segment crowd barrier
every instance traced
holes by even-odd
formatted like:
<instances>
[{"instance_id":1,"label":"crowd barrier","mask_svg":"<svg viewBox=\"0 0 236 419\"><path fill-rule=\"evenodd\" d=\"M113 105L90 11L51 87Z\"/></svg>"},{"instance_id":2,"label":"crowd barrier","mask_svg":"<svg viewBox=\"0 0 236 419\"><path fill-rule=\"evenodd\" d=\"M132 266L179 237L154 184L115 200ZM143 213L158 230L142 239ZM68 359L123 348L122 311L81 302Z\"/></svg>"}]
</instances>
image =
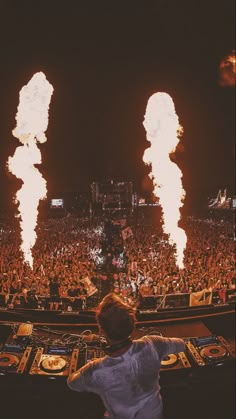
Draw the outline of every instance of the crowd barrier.
<instances>
[{"instance_id":1,"label":"crowd barrier","mask_svg":"<svg viewBox=\"0 0 236 419\"><path fill-rule=\"evenodd\" d=\"M154 296L154 295L145 296L140 298L139 307L141 309L162 309L175 308L197 306L216 304L228 303L236 301L236 290L222 290L210 292L206 291L202 291L194 293L176 294L170 294Z\"/></svg>"},{"instance_id":2,"label":"crowd barrier","mask_svg":"<svg viewBox=\"0 0 236 419\"><path fill-rule=\"evenodd\" d=\"M236 302L236 290L226 290L222 290L210 292L201 291L194 293L175 294L139 296L138 298L137 305L139 309L161 309L176 308L217 304ZM18 296L15 300L13 305L12 303L14 295L11 293L6 301L6 295L0 294L0 307L17 308L22 308L51 309L55 309L56 306L58 310L70 311L90 308L96 306L100 297L96 294L89 297L84 298L72 297L74 298L64 297L59 297L56 303L50 296L39 296L26 302L23 295Z\"/></svg>"},{"instance_id":3,"label":"crowd barrier","mask_svg":"<svg viewBox=\"0 0 236 419\"><path fill-rule=\"evenodd\" d=\"M12 294L8 295L7 300L5 295L0 294L0 307L5 307L17 309L18 308L24 308L48 310L51 309L55 310L55 309L67 311L71 311L75 310L76 311L82 309L90 308L97 303L97 297L93 295L89 297L83 298L75 297L69 298L71 297L58 297L56 301L49 296L37 296L26 301L23 295L19 295L13 303L14 295Z\"/></svg>"}]
</instances>

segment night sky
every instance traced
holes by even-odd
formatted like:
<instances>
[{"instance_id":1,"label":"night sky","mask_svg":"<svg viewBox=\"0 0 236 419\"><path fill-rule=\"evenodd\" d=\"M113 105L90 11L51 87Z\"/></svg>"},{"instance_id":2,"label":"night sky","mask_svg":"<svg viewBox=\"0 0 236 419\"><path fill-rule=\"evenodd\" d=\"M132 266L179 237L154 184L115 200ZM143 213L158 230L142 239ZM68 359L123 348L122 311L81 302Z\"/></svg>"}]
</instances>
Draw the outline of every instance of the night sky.
<instances>
[{"instance_id":1,"label":"night sky","mask_svg":"<svg viewBox=\"0 0 236 419\"><path fill-rule=\"evenodd\" d=\"M10 200L21 184L14 176L7 173L6 161L20 143L12 134L15 124L15 116L19 100L19 91L37 71L43 71L54 88L50 109L46 144L38 144L42 154L42 164L39 168L48 183L49 194L57 195L61 192L88 192L91 181L102 181L108 178L132 181L136 192L146 193L151 189L148 180L148 168L142 161L143 152L148 146L145 129L142 124L148 99L154 92L167 92L173 99L180 122L184 129L184 134L174 158L183 172L183 184L187 194L186 205L204 201L206 196L217 194L219 188L227 188L230 194L234 194L235 142L235 89L219 85L219 67L221 60L235 48L235 21L234 0L135 0L83 0L40 1L30 0L0 0L0 52L1 56L0 75L0 201L2 205Z\"/></svg>"}]
</instances>

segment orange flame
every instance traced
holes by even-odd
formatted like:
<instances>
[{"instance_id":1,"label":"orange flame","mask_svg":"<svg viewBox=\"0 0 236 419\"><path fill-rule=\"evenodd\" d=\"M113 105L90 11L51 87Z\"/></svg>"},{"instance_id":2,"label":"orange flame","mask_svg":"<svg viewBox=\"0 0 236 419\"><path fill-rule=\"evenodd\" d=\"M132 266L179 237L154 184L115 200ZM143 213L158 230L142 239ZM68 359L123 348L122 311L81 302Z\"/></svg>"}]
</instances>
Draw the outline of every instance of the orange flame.
<instances>
[{"instance_id":1,"label":"orange flame","mask_svg":"<svg viewBox=\"0 0 236 419\"><path fill-rule=\"evenodd\" d=\"M52 93L53 93L53 88L41 71L34 75L26 86L21 89L18 110L16 117L17 126L13 131L13 134L23 145L17 147L13 156L9 158L7 164L9 169L15 176L23 181L23 185L16 195L16 200L19 204L19 211L21 231L21 249L23 253L25 262L33 267L32 249L35 243L37 237L35 229L37 224L38 210L39 200L45 198L47 193L46 182L34 164L41 164L41 153L36 143L38 142L42 143L47 140L45 134L48 124L48 111Z\"/></svg>"},{"instance_id":2,"label":"orange flame","mask_svg":"<svg viewBox=\"0 0 236 419\"><path fill-rule=\"evenodd\" d=\"M230 54L221 61L219 69L220 74L220 78L219 82L221 86L226 86L235 87L236 83L236 61L235 50L233 50L231 54Z\"/></svg>"},{"instance_id":3,"label":"orange flame","mask_svg":"<svg viewBox=\"0 0 236 419\"><path fill-rule=\"evenodd\" d=\"M174 152L179 141L179 137L182 132L182 127L180 127L178 117L175 112L175 107L172 99L167 93L156 93L150 97L147 104L145 116L143 124L146 130L147 135L147 139L151 144L149 148L144 151L143 161L147 164L151 164L152 171L148 176L153 180L154 188L154 194L159 198L163 213L163 230L168 235L170 244L176 244L176 263L182 270L183 266L184 252L186 246L187 238L184 230L177 226L181 216L180 209L183 205L183 200L185 196L185 192L182 186L182 173L178 166L171 161L169 156L171 152Z\"/></svg>"}]
</instances>

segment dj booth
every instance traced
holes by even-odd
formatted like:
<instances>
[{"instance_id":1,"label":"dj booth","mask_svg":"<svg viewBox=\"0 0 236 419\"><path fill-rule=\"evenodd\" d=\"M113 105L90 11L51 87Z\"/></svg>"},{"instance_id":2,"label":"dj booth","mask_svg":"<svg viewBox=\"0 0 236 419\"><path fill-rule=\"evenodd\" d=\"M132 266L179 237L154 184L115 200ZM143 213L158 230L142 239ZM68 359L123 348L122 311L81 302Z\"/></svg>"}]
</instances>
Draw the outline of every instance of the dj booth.
<instances>
[{"instance_id":1,"label":"dj booth","mask_svg":"<svg viewBox=\"0 0 236 419\"><path fill-rule=\"evenodd\" d=\"M46 377L65 377L77 370L77 369L93 359L105 356L105 338L95 333L88 329L76 332L78 334L62 331L55 331L47 327L43 327L35 326L31 323L24 323L17 325L13 325L11 331L5 340L1 343L0 350L0 372L2 376L10 374L28 375L32 376L37 375L43 375ZM235 354L234 349L228 341L222 336L212 335L204 325L200 327L208 333L202 336L181 337L185 340L186 346L186 351L176 354L171 354L161 362L161 373L167 370L184 369L195 369L199 367L218 366L226 365L235 361ZM139 338L145 335L162 335L161 328L149 327L144 327L135 330L134 338Z\"/></svg>"},{"instance_id":2,"label":"dj booth","mask_svg":"<svg viewBox=\"0 0 236 419\"><path fill-rule=\"evenodd\" d=\"M75 417L79 419L97 419L102 418L104 409L100 399L94 394L71 392L66 385L66 380L68 376L79 368L95 358L105 356L104 337L97 335L97 330L84 329L80 327L74 328L42 326L27 323L9 324L0 324L0 384L1 404L1 416L5 419L16 417L24 419L40 411L43 418L49 418ZM178 326L168 325L137 327L133 336L134 340L145 335L159 334L165 336L175 336L183 338L186 344L186 351L170 355L162 360L160 378L166 415L166 419L177 418L199 418L216 419L223 417L230 419L234 417L233 395L234 391L235 353L232 343L224 336L212 334L210 330L200 321L196 320L192 322L182 322ZM221 396L221 407L215 410L216 399ZM184 403L181 408L181 416L174 416L180 407L178 403ZM203 410L202 402L206 403ZM192 411L195 402L197 403Z\"/></svg>"}]
</instances>

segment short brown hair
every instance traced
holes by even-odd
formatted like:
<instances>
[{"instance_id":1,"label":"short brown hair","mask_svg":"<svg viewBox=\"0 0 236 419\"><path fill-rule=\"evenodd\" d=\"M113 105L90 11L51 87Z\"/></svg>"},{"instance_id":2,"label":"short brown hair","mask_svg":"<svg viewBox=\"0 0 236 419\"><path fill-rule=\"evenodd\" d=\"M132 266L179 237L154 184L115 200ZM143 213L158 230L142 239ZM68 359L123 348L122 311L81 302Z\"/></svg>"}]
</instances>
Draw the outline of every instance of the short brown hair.
<instances>
[{"instance_id":1,"label":"short brown hair","mask_svg":"<svg viewBox=\"0 0 236 419\"><path fill-rule=\"evenodd\" d=\"M129 337L134 330L135 318L135 313L133 309L127 304L122 301L116 294L110 293L104 297L98 306L96 314L96 318L99 325L104 331L110 339L117 341L125 339Z\"/></svg>"}]
</instances>

